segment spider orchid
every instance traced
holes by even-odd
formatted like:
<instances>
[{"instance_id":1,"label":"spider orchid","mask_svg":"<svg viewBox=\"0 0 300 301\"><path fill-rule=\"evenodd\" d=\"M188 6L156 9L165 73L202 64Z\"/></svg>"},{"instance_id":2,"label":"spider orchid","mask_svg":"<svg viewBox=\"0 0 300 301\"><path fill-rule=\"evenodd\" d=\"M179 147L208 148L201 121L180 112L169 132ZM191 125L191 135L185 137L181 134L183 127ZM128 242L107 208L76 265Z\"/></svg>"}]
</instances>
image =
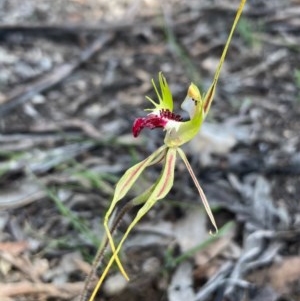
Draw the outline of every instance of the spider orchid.
<instances>
[{"instance_id":1,"label":"spider orchid","mask_svg":"<svg viewBox=\"0 0 300 301\"><path fill-rule=\"evenodd\" d=\"M211 222L217 232L217 226L205 195L196 178L191 166L188 161L186 156L180 146L193 139L200 129L203 122L209 111L215 93L216 87L220 73L232 36L242 12L246 0L241 0L240 5L238 9L229 35L215 73L212 84L205 95L201 95L199 90L195 84L191 83L187 91L187 95L180 107L189 114L189 120L183 121L180 116L173 112L173 98L167 82L162 73L159 73L159 90L152 79L152 83L158 98L158 103L148 97L147 98L155 107L147 110L151 112L144 117L137 118L134 122L132 130L134 137L138 136L144 128L161 128L166 131L164 144L148 157L127 170L117 184L112 201L104 219L104 226L109 244L113 253L88 301L93 301L110 268L115 260L124 278L129 279L121 263L118 255L124 242L133 228L141 219L156 203L167 195L173 186L174 178L174 173L177 155L179 155L185 164L197 189ZM109 227L109 223L114 212L119 202L123 199L146 168L163 161L163 167L160 175L154 184L143 193L131 201L133 206L137 205L141 206L133 220L130 224L116 247L112 237L112 231Z\"/></svg>"}]
</instances>

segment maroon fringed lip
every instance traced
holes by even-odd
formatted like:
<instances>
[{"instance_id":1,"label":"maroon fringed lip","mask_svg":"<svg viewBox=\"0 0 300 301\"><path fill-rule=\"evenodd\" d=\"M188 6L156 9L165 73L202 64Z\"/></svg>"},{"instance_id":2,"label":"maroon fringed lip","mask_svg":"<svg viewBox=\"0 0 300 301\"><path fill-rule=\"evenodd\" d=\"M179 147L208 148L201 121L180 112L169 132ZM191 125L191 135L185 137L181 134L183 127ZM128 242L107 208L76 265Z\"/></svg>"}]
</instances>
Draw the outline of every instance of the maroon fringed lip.
<instances>
[{"instance_id":1,"label":"maroon fringed lip","mask_svg":"<svg viewBox=\"0 0 300 301\"><path fill-rule=\"evenodd\" d=\"M160 110L159 115L155 114L150 114L145 117L136 118L133 124L132 131L134 137L138 137L138 136L142 130L146 127L151 129L151 130L155 128L165 128L165 127L170 120L176 121L180 121L182 120L181 116L174 113L167 109L164 109Z\"/></svg>"}]
</instances>

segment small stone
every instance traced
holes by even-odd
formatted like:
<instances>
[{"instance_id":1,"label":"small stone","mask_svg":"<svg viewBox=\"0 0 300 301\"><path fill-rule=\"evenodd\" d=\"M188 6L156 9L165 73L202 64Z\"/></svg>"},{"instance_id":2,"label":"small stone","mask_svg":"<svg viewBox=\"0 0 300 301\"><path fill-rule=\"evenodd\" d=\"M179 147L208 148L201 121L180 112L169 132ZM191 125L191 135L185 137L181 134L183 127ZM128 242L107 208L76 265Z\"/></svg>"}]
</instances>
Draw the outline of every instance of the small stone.
<instances>
[{"instance_id":1,"label":"small stone","mask_svg":"<svg viewBox=\"0 0 300 301\"><path fill-rule=\"evenodd\" d=\"M83 80L78 80L76 83L76 85L79 91L85 91L87 88L87 82L86 82Z\"/></svg>"},{"instance_id":2,"label":"small stone","mask_svg":"<svg viewBox=\"0 0 300 301\"><path fill-rule=\"evenodd\" d=\"M4 103L5 102L7 98L6 97L3 93L0 92L0 104Z\"/></svg>"},{"instance_id":3,"label":"small stone","mask_svg":"<svg viewBox=\"0 0 300 301\"><path fill-rule=\"evenodd\" d=\"M113 275L107 279L103 287L103 289L106 295L109 296L113 296L118 294L122 292L126 287L128 282L127 281L120 273Z\"/></svg>"},{"instance_id":4,"label":"small stone","mask_svg":"<svg viewBox=\"0 0 300 301\"><path fill-rule=\"evenodd\" d=\"M37 94L33 96L31 100L32 103L35 104L41 104L45 103L46 98L44 98L46 97L40 94Z\"/></svg>"},{"instance_id":5,"label":"small stone","mask_svg":"<svg viewBox=\"0 0 300 301\"><path fill-rule=\"evenodd\" d=\"M143 271L147 273L147 274L151 274L153 275L157 273L160 269L161 265L159 259L156 257L150 257L144 262L142 267Z\"/></svg>"}]
</instances>

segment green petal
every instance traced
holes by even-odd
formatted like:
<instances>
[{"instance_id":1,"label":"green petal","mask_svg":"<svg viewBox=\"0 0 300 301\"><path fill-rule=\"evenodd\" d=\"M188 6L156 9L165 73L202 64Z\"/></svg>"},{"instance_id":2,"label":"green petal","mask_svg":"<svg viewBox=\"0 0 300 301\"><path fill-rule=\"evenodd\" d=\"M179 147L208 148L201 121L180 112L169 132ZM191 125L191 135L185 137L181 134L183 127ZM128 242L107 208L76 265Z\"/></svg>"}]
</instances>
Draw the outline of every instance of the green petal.
<instances>
[{"instance_id":1,"label":"green petal","mask_svg":"<svg viewBox=\"0 0 300 301\"><path fill-rule=\"evenodd\" d=\"M106 220L110 216L116 205L127 193L129 190L133 185L141 174L145 169L147 167L153 163L158 156L159 158L161 154L166 148L166 146L162 146L158 149L147 158L127 170L123 176L121 177L116 186L113 199L108 210L106 214Z\"/></svg>"},{"instance_id":2,"label":"green petal","mask_svg":"<svg viewBox=\"0 0 300 301\"><path fill-rule=\"evenodd\" d=\"M112 236L110 232L108 224L109 224L109 219L118 202L126 195L129 190L133 185L141 174L148 166L153 164L157 161L161 160L163 153L167 146L162 146L147 158L139 163L128 169L118 182L116 186L114 194L113 199L107 212L104 219L104 227L111 247L113 252L115 251L115 247ZM116 257L116 261L121 272L126 279L129 279L118 257Z\"/></svg>"},{"instance_id":3,"label":"green petal","mask_svg":"<svg viewBox=\"0 0 300 301\"><path fill-rule=\"evenodd\" d=\"M176 148L171 148L167 150L164 168L160 177L155 187L151 187L150 190L152 192L150 196L143 206L140 208L136 216L127 229L109 261L100 278L89 300L93 300L96 294L103 282L110 268L114 261L118 259L118 254L124 242L129 234L133 228L139 221L153 206L157 201L165 197L173 186L174 178L174 174L176 159L176 155L177 151Z\"/></svg>"},{"instance_id":4,"label":"green petal","mask_svg":"<svg viewBox=\"0 0 300 301\"><path fill-rule=\"evenodd\" d=\"M182 149L178 148L177 147L177 151L181 157L185 164L190 174L197 189L204 206L207 213L210 219L210 220L213 225L215 229L215 234L218 233L218 228L212 212L210 208L209 204L205 195L199 183L198 182L196 177L188 160L185 154ZM211 233L213 232L211 231L210 231Z\"/></svg>"}]
</instances>

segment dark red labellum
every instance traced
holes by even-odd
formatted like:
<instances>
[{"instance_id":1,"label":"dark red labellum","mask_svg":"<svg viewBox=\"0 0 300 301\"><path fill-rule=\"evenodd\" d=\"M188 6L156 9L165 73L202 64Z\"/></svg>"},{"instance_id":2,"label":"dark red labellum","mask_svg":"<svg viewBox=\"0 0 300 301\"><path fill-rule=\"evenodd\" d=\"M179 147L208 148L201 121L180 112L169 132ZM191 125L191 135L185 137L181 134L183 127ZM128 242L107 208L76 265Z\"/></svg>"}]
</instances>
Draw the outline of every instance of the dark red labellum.
<instances>
[{"instance_id":1,"label":"dark red labellum","mask_svg":"<svg viewBox=\"0 0 300 301\"><path fill-rule=\"evenodd\" d=\"M159 115L154 114L150 114L145 117L142 117L135 119L132 129L133 135L136 138L145 127L152 129L157 128L164 128L169 120L181 121L182 119L180 115L177 115L168 110L161 110Z\"/></svg>"}]
</instances>

